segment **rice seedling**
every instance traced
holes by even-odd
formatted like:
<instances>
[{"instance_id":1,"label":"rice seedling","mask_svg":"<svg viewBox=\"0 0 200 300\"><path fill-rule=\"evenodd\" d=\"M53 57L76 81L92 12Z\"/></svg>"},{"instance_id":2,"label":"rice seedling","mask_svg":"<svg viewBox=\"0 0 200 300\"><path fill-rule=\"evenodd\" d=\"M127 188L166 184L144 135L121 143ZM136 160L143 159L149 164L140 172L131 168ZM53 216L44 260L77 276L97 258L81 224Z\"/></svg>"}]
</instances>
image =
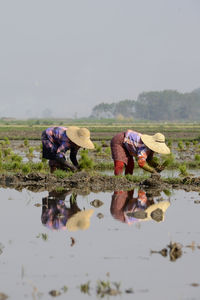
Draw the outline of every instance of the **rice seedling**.
<instances>
[{"instance_id":1,"label":"rice seedling","mask_svg":"<svg viewBox=\"0 0 200 300\"><path fill-rule=\"evenodd\" d=\"M180 176L187 176L188 174L187 167L185 163L179 165Z\"/></svg>"},{"instance_id":2,"label":"rice seedling","mask_svg":"<svg viewBox=\"0 0 200 300\"><path fill-rule=\"evenodd\" d=\"M94 163L93 159L88 156L88 150L83 150L80 152L80 156L81 156L79 160L79 163L80 169L92 169L94 167Z\"/></svg>"},{"instance_id":3,"label":"rice seedling","mask_svg":"<svg viewBox=\"0 0 200 300\"><path fill-rule=\"evenodd\" d=\"M169 139L167 144L170 149L172 148L173 141L171 140L173 139Z\"/></svg>"},{"instance_id":4,"label":"rice seedling","mask_svg":"<svg viewBox=\"0 0 200 300\"><path fill-rule=\"evenodd\" d=\"M110 147L106 147L104 151L106 154L110 156L111 154L111 148Z\"/></svg>"},{"instance_id":5,"label":"rice seedling","mask_svg":"<svg viewBox=\"0 0 200 300\"><path fill-rule=\"evenodd\" d=\"M21 168L22 172L25 174L27 174L31 172L31 169L30 164L26 163L22 165Z\"/></svg>"},{"instance_id":6,"label":"rice seedling","mask_svg":"<svg viewBox=\"0 0 200 300\"><path fill-rule=\"evenodd\" d=\"M54 171L54 175L58 178L63 179L69 176L66 171L59 169L58 169ZM72 172L71 173L72 175Z\"/></svg>"},{"instance_id":7,"label":"rice seedling","mask_svg":"<svg viewBox=\"0 0 200 300\"><path fill-rule=\"evenodd\" d=\"M14 153L11 155L11 160L17 162L21 162L22 161L22 157Z\"/></svg>"},{"instance_id":8,"label":"rice seedling","mask_svg":"<svg viewBox=\"0 0 200 300\"><path fill-rule=\"evenodd\" d=\"M7 149L3 149L4 158L5 157L6 157L11 154L11 149L9 148L5 148Z\"/></svg>"},{"instance_id":9,"label":"rice seedling","mask_svg":"<svg viewBox=\"0 0 200 300\"><path fill-rule=\"evenodd\" d=\"M95 150L97 153L102 153L102 146L97 143L94 142Z\"/></svg>"},{"instance_id":10,"label":"rice seedling","mask_svg":"<svg viewBox=\"0 0 200 300\"><path fill-rule=\"evenodd\" d=\"M190 145L190 143L191 142L187 141L185 143L187 149L189 149Z\"/></svg>"},{"instance_id":11,"label":"rice seedling","mask_svg":"<svg viewBox=\"0 0 200 300\"><path fill-rule=\"evenodd\" d=\"M200 155L199 154L195 154L195 161L200 162Z\"/></svg>"},{"instance_id":12,"label":"rice seedling","mask_svg":"<svg viewBox=\"0 0 200 300\"><path fill-rule=\"evenodd\" d=\"M10 143L10 139L9 141L8 137L4 137L5 145L9 145Z\"/></svg>"},{"instance_id":13,"label":"rice seedling","mask_svg":"<svg viewBox=\"0 0 200 300\"><path fill-rule=\"evenodd\" d=\"M27 147L29 146L29 142L28 139L25 139L24 142L24 146Z\"/></svg>"},{"instance_id":14,"label":"rice seedling","mask_svg":"<svg viewBox=\"0 0 200 300\"><path fill-rule=\"evenodd\" d=\"M183 141L181 140L179 141L178 142L178 148L181 152L184 148Z\"/></svg>"}]
</instances>

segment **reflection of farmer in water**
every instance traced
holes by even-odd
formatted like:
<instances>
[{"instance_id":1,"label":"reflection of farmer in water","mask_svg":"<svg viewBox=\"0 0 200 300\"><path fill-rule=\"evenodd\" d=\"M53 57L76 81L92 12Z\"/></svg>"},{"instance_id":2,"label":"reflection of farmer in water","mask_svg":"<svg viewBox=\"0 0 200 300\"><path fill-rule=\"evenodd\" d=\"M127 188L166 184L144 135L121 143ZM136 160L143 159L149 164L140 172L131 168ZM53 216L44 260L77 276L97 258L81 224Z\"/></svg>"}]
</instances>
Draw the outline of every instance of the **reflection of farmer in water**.
<instances>
[{"instance_id":1,"label":"reflection of farmer in water","mask_svg":"<svg viewBox=\"0 0 200 300\"><path fill-rule=\"evenodd\" d=\"M43 224L49 228L54 230L65 229L69 231L73 231L82 230L88 229L90 225L90 218L95 210L91 209L81 211L76 202L77 195L73 193L70 197L70 207L65 206L65 199L69 192L60 194L54 191L49 193L49 196L42 199L42 214L41 219Z\"/></svg>"},{"instance_id":2,"label":"reflection of farmer in water","mask_svg":"<svg viewBox=\"0 0 200 300\"><path fill-rule=\"evenodd\" d=\"M137 221L143 220L144 221L152 219L159 222L164 220L164 213L170 204L170 201L162 201L155 204L152 197L147 197L146 192L142 190L138 190L138 196L133 198L134 190L129 191L114 191L114 194L112 196L111 208L110 209L112 216L117 219L124 223L131 224Z\"/></svg>"},{"instance_id":3,"label":"reflection of farmer in water","mask_svg":"<svg viewBox=\"0 0 200 300\"><path fill-rule=\"evenodd\" d=\"M56 230L61 229L66 229L66 224L69 218L73 215L80 211L80 209L77 205L76 198L77 195L73 194L70 197L70 207L66 207L65 200L66 197L68 193L61 194L59 193L54 192L50 192L48 196L42 199L42 214L41 219L43 224L49 228L52 229Z\"/></svg>"}]
</instances>

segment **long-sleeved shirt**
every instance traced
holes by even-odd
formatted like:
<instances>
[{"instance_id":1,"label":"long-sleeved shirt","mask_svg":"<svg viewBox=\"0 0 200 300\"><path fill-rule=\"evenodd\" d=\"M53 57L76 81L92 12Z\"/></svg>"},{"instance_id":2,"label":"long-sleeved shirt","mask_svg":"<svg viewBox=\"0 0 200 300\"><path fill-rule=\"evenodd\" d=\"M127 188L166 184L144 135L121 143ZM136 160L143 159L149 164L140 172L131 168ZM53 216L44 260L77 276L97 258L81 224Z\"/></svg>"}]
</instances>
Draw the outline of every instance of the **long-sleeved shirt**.
<instances>
[{"instance_id":1,"label":"long-sleeved shirt","mask_svg":"<svg viewBox=\"0 0 200 300\"><path fill-rule=\"evenodd\" d=\"M141 167L143 167L146 162L147 158L153 157L153 152L142 142L141 138L141 134L137 132L131 130L127 130L125 133L124 140L124 145L130 155L136 157L137 159L138 165Z\"/></svg>"},{"instance_id":2,"label":"long-sleeved shirt","mask_svg":"<svg viewBox=\"0 0 200 300\"><path fill-rule=\"evenodd\" d=\"M43 144L47 149L51 149L51 152L55 152L56 156L62 158L66 156L64 155L67 150L70 150L70 158L74 165L77 165L76 155L78 150L80 147L71 142L66 133L67 128L63 127L51 127L47 128L42 136L42 140Z\"/></svg>"}]
</instances>

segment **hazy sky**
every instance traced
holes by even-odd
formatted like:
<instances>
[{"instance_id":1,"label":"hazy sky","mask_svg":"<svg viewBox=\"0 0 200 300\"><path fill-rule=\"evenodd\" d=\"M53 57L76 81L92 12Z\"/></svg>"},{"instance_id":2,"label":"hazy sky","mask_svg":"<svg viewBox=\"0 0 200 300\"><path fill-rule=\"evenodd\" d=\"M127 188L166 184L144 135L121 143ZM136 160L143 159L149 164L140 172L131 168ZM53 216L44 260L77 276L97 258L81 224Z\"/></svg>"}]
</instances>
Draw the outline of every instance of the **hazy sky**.
<instances>
[{"instance_id":1,"label":"hazy sky","mask_svg":"<svg viewBox=\"0 0 200 300\"><path fill-rule=\"evenodd\" d=\"M53 116L72 117L77 113L78 117L88 116L95 105L105 101L109 103L127 99L136 99L139 94L144 91L170 89L175 89L181 92L188 92L200 86L200 0L50 0L0 0L0 116L25 117L41 117L45 109L49 108L52 112Z\"/></svg>"}]
</instances>

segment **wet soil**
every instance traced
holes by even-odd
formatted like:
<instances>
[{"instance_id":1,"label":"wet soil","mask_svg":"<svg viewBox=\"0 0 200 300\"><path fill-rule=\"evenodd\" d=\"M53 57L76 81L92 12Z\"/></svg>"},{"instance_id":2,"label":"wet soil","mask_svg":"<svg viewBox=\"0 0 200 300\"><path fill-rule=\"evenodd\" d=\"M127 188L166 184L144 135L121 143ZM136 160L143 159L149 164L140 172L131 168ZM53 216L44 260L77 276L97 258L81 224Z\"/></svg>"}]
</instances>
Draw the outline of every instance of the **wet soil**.
<instances>
[{"instance_id":1,"label":"wet soil","mask_svg":"<svg viewBox=\"0 0 200 300\"><path fill-rule=\"evenodd\" d=\"M186 191L200 191L200 177L186 177L182 178L174 183L170 183L167 179L159 177L153 176L140 182L134 182L129 180L124 176L119 177L117 176L110 176L102 175L98 173L90 173L84 171L75 173L71 176L66 178L59 178L52 174L32 173L25 175L19 173L12 175L0 174L0 186L14 188L20 191L25 188L32 191L52 191L57 189L68 190L73 190L80 194L86 194L92 192L108 191L119 190L127 190L139 185L141 187L144 189L151 190L151 194L159 194L159 191L172 188L175 189L182 189Z\"/></svg>"}]
</instances>

